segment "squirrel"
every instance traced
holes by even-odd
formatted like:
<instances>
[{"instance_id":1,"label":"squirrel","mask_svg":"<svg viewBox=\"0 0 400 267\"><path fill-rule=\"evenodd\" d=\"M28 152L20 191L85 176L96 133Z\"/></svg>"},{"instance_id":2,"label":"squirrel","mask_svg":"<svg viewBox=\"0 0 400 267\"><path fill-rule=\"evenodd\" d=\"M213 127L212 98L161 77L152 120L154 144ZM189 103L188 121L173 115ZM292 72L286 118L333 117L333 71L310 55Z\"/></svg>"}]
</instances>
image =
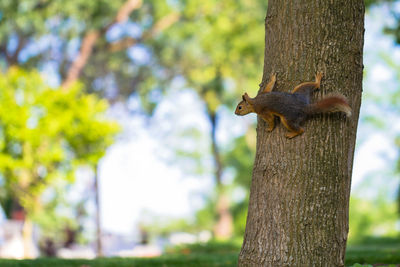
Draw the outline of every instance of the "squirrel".
<instances>
[{"instance_id":1,"label":"squirrel","mask_svg":"<svg viewBox=\"0 0 400 267\"><path fill-rule=\"evenodd\" d=\"M279 117L281 122L289 131L285 136L290 139L302 134L305 130L300 126L309 116L320 113L339 112L343 112L350 118L352 110L346 98L342 95L338 93L329 95L314 103L310 101L312 92L320 88L320 85L323 73L318 71L315 76L315 81L302 83L296 86L290 93L284 92L271 92L276 82L276 74L272 74L269 81L264 87L262 91L254 98L250 98L246 92L242 97L242 101L236 106L235 114L241 116L254 112L259 115L262 119L268 123L267 131L271 132L275 127L275 116Z\"/></svg>"}]
</instances>

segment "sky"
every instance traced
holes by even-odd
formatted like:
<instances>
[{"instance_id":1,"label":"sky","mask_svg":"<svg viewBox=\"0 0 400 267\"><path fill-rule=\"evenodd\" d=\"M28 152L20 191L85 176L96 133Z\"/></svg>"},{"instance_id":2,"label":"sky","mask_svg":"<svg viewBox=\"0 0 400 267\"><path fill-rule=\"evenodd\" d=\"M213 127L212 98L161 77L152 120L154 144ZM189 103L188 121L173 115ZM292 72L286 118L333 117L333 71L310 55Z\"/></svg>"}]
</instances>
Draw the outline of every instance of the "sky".
<instances>
[{"instance_id":1,"label":"sky","mask_svg":"<svg viewBox=\"0 0 400 267\"><path fill-rule=\"evenodd\" d=\"M205 175L198 177L189 174L177 164L167 160L161 154L168 154L168 145L159 135L154 134L154 130L163 132L175 126L167 121L173 116L175 123L184 126L195 124L201 132L207 133L209 125L204 116L200 102L194 94L186 91L172 90L172 93L163 99L150 126L146 120L140 116L126 114L122 108L115 111L128 134L109 149L100 166L100 186L102 226L104 230L116 233L127 234L134 232L141 220L141 215L147 213L169 217L190 217L202 204L202 196L212 189L212 175ZM395 74L385 63L380 60L380 54L382 50L400 57L400 49L395 47L391 38L382 34L382 25L392 23L389 14L390 10L386 6L372 9L366 16L366 26L364 54L364 64L368 73L365 78L364 85L364 93L381 88L388 84L396 84L394 80ZM361 122L358 132L352 182L353 189L362 184L365 177L373 173L391 169L397 156L397 152L393 145L394 136L400 131L399 126L391 131L372 131L370 127ZM238 120L229 110L223 114L223 126L218 129L218 138L221 143L227 142L230 136L243 134L252 121L256 121L254 115L245 120ZM362 105L360 117L366 116L369 110L374 108L365 100ZM393 186L398 186L398 180L393 180ZM207 145L206 141L202 140L200 146Z\"/></svg>"}]
</instances>

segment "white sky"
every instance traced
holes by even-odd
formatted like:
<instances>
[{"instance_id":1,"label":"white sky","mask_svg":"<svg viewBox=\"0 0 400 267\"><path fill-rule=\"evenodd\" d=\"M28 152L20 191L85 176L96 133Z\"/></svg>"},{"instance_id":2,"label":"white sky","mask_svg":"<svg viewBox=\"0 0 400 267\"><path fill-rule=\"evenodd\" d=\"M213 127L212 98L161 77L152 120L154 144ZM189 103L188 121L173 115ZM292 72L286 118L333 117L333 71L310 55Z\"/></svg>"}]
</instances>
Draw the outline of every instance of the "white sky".
<instances>
[{"instance_id":1,"label":"white sky","mask_svg":"<svg viewBox=\"0 0 400 267\"><path fill-rule=\"evenodd\" d=\"M207 185L200 179L192 177L184 177L183 173L175 166L169 166L158 158L156 154L160 144L145 133L136 136L136 137L114 145L104 159L100 169L100 186L102 217L102 223L105 229L111 231L129 233L133 230L140 218L141 212L146 211L159 215L180 217L190 215L192 210L199 207L198 203L199 201L193 198L191 193L202 189L206 191Z\"/></svg>"}]
</instances>

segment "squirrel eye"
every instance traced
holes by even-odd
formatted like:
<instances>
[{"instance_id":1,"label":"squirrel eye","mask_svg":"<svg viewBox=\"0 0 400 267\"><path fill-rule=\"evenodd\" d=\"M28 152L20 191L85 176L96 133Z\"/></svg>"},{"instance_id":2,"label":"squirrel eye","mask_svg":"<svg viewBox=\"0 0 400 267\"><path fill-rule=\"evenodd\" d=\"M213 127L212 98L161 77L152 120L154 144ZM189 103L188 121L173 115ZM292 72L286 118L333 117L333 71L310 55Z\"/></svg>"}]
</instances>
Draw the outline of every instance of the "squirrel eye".
<instances>
[{"instance_id":1,"label":"squirrel eye","mask_svg":"<svg viewBox=\"0 0 400 267\"><path fill-rule=\"evenodd\" d=\"M238 108L239 110L243 108L241 107L240 105Z\"/></svg>"}]
</instances>

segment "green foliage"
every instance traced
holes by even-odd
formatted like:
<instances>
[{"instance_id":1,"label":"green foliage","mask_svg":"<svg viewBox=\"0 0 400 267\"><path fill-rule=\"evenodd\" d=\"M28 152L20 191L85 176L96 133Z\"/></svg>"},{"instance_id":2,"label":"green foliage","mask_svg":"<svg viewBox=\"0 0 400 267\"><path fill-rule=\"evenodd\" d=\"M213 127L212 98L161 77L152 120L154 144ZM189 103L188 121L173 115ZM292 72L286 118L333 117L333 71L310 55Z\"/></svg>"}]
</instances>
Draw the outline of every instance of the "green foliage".
<instances>
[{"instance_id":1,"label":"green foliage","mask_svg":"<svg viewBox=\"0 0 400 267\"><path fill-rule=\"evenodd\" d=\"M98 29L111 23L114 19L120 7L125 1L121 0L110 1L104 0L96 1L72 0L67 2L60 0L21 0L17 1L9 0L0 1L1 18L0 31L0 43L4 43L12 36L17 34L24 39L33 38L39 38L51 33L57 32L63 38L71 39L77 37L84 32L88 30Z\"/></svg>"},{"instance_id":2,"label":"green foliage","mask_svg":"<svg viewBox=\"0 0 400 267\"><path fill-rule=\"evenodd\" d=\"M167 238L171 233L176 232L199 232L204 229L202 229L186 218L182 218L170 217L163 215L161 216L147 211L143 211L140 216L139 228L147 233L150 243L154 238L163 237Z\"/></svg>"},{"instance_id":3,"label":"green foliage","mask_svg":"<svg viewBox=\"0 0 400 267\"><path fill-rule=\"evenodd\" d=\"M154 52L159 59L160 63L174 73L183 75L188 87L194 88L205 102L210 112L215 113L220 105L233 105L240 90L244 87L255 92L258 87L262 66L264 38L264 31L263 22L266 10L266 2L257 0L243 1L228 0L224 1L209 0L203 1L196 0L179 2L178 7L181 13L181 21L162 35L154 44ZM228 84L233 82L235 90Z\"/></svg>"},{"instance_id":4,"label":"green foliage","mask_svg":"<svg viewBox=\"0 0 400 267\"><path fill-rule=\"evenodd\" d=\"M364 0L366 8L369 8L374 5L378 5L382 4L386 2L393 2L396 0Z\"/></svg>"},{"instance_id":5,"label":"green foliage","mask_svg":"<svg viewBox=\"0 0 400 267\"><path fill-rule=\"evenodd\" d=\"M166 253L169 254L222 254L226 254L230 253L232 254L240 252L241 242L234 242L212 241L205 243L198 243L182 245L177 246L173 247L167 249Z\"/></svg>"},{"instance_id":6,"label":"green foliage","mask_svg":"<svg viewBox=\"0 0 400 267\"><path fill-rule=\"evenodd\" d=\"M88 212L86 211L85 204L91 196L91 193L84 196L77 202L66 199L66 195L69 191L68 181L59 181L48 186L44 193L46 195L46 199L42 199L42 208L33 214L32 219L39 228L40 229L39 242L39 247L44 248L46 241L51 240L57 248L58 247L63 246L70 237L66 234L69 232L75 232L74 239L75 243L84 244L88 242L88 235L83 232L84 221L88 216Z\"/></svg>"},{"instance_id":7,"label":"green foliage","mask_svg":"<svg viewBox=\"0 0 400 267\"><path fill-rule=\"evenodd\" d=\"M99 160L104 154L108 146L112 143L119 128L117 124L104 118L107 107L107 101L99 100L96 96L84 93L82 86L76 85L68 91L57 89L52 89L43 82L39 74L35 72L28 72L12 67L7 73L0 75L0 173L3 185L0 198L2 203L9 199L16 199L31 216L41 208L41 195L44 190L58 181L73 181L75 171L79 166L86 165L94 168Z\"/></svg>"},{"instance_id":8,"label":"green foliage","mask_svg":"<svg viewBox=\"0 0 400 267\"><path fill-rule=\"evenodd\" d=\"M0 2L0 67L7 68L12 65L22 67L26 69L47 69L62 82L65 78L80 49L86 35L90 32L96 31L100 34L93 47L92 52L85 65L80 76L80 80L84 85L85 91L96 93L109 99L120 100L132 94L140 85L141 93L147 96L156 86L156 81L161 80L161 70L157 66L147 46L147 41L159 35L174 22L161 21L170 14L175 14L168 1L138 1L138 8L129 14L128 20L115 24L120 9L127 0L102 0L98 1L72 0L67 2L59 0L5 0ZM142 62L132 55L133 50L143 52L138 54L150 58ZM149 101L143 106L150 110L154 107L155 103ZM126 41L133 43L126 46Z\"/></svg>"},{"instance_id":9,"label":"green foliage","mask_svg":"<svg viewBox=\"0 0 400 267\"><path fill-rule=\"evenodd\" d=\"M396 203L391 202L384 197L380 197L371 200L359 198L352 196L350 202L349 239L349 243L360 243L360 241L367 236L376 235L385 235L392 236L397 234L396 221L398 217L396 211Z\"/></svg>"},{"instance_id":10,"label":"green foliage","mask_svg":"<svg viewBox=\"0 0 400 267\"><path fill-rule=\"evenodd\" d=\"M201 227L203 229L207 230L212 231L214 226L215 226L215 222L217 218L217 215L215 211L216 203L216 198L215 193L206 197L206 202L203 208L197 211L195 215L195 223Z\"/></svg>"},{"instance_id":11,"label":"green foliage","mask_svg":"<svg viewBox=\"0 0 400 267\"><path fill-rule=\"evenodd\" d=\"M247 133L243 136L241 136L233 140L231 147L231 149L227 151L224 157L224 160L228 166L234 166L235 170L235 182L239 185L245 188L249 188L251 181L251 169L254 161L255 153L255 142L256 138L254 129L249 129Z\"/></svg>"},{"instance_id":12,"label":"green foliage","mask_svg":"<svg viewBox=\"0 0 400 267\"><path fill-rule=\"evenodd\" d=\"M45 37L49 38L52 34L56 34L59 39L68 41L78 37L89 30L98 29L106 25L111 23L124 0L106 1L108 0L95 1L75 0L66 2L59 0L21 0L17 1L9 0L0 1L0 43L5 44L18 42L23 49L26 45L34 43ZM42 47L25 55L28 57L23 60L14 59L25 66L33 66L40 61L47 60L46 54L50 53L49 48L41 49L46 46L42 44ZM7 48L8 52L14 52Z\"/></svg>"}]
</instances>

